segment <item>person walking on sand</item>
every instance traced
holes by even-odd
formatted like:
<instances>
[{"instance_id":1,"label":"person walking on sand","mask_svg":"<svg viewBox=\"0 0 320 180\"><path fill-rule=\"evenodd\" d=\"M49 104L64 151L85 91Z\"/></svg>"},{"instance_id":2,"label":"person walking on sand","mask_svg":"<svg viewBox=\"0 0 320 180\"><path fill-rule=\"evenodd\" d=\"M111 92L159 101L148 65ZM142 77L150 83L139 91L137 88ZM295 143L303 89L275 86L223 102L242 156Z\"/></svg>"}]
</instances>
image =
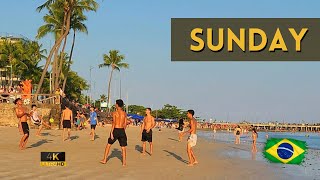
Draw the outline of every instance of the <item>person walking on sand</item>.
<instances>
[{"instance_id":1,"label":"person walking on sand","mask_svg":"<svg viewBox=\"0 0 320 180\"><path fill-rule=\"evenodd\" d=\"M34 104L30 107L32 107L32 111L30 112L31 116L31 119L34 124L39 127L38 131L36 132L36 136L41 136L41 131L43 127L43 125L50 128L52 127L44 121L41 114L38 111L38 109L36 105Z\"/></svg>"},{"instance_id":2,"label":"person walking on sand","mask_svg":"<svg viewBox=\"0 0 320 180\"><path fill-rule=\"evenodd\" d=\"M29 136L29 127L27 122L28 118L30 115L28 112L27 114L25 108L22 107L23 102L22 102L21 98L17 98L14 102L17 106L15 109L16 115L19 120L19 126L21 127L23 134L23 135L20 141L19 146L20 150L24 150L28 140Z\"/></svg>"},{"instance_id":3,"label":"person walking on sand","mask_svg":"<svg viewBox=\"0 0 320 180\"><path fill-rule=\"evenodd\" d=\"M187 131L183 132L183 135L190 133L190 136L188 137L187 146L187 150L189 161L188 166L192 166L196 164L198 164L198 162L194 154L192 147L194 147L196 145L197 141L197 135L196 133L197 123L194 117L194 110L188 110L187 113L187 118L188 116L190 123L189 121L190 129Z\"/></svg>"},{"instance_id":4,"label":"person walking on sand","mask_svg":"<svg viewBox=\"0 0 320 180\"><path fill-rule=\"evenodd\" d=\"M95 137L95 129L97 125L98 120L97 119L97 113L95 111L94 107L90 107L90 118L87 120L90 121L91 129L91 133L90 131L91 139L89 140L94 141Z\"/></svg>"},{"instance_id":5,"label":"person walking on sand","mask_svg":"<svg viewBox=\"0 0 320 180\"><path fill-rule=\"evenodd\" d=\"M126 166L126 154L127 138L125 130L126 128L127 116L126 112L124 112L122 108L123 108L124 104L122 100L121 99L117 99L119 100L116 100L116 111L112 113L113 118L112 125L111 129L110 136L108 139L108 143L106 146L104 156L100 163L105 164L106 164L108 155L111 147L114 142L118 140L122 150L122 165L125 166Z\"/></svg>"},{"instance_id":6,"label":"person walking on sand","mask_svg":"<svg viewBox=\"0 0 320 180\"><path fill-rule=\"evenodd\" d=\"M61 123L62 127L63 125L63 130L62 139L63 141L70 140L71 124L71 120L73 119L73 115L71 110L70 110L68 106L65 106L63 112L62 110ZM66 129L68 132L68 136L66 140L65 138L65 133Z\"/></svg>"},{"instance_id":7,"label":"person walking on sand","mask_svg":"<svg viewBox=\"0 0 320 180\"><path fill-rule=\"evenodd\" d=\"M237 125L237 129L236 127L234 131L235 139L235 144L240 144L240 141L241 129L239 125Z\"/></svg>"},{"instance_id":8,"label":"person walking on sand","mask_svg":"<svg viewBox=\"0 0 320 180\"><path fill-rule=\"evenodd\" d=\"M258 134L255 127L254 129L253 127L252 132L252 152L257 152L256 142L258 137Z\"/></svg>"},{"instance_id":9,"label":"person walking on sand","mask_svg":"<svg viewBox=\"0 0 320 180\"><path fill-rule=\"evenodd\" d=\"M146 149L146 141L148 141L150 146L150 155L154 154L153 153L152 135L152 130L155 126L156 124L154 118L151 114L151 108L147 108L146 111L146 116L143 120L142 127L141 125L141 130L142 138L141 138L143 150L142 149L142 154L145 155Z\"/></svg>"}]
</instances>

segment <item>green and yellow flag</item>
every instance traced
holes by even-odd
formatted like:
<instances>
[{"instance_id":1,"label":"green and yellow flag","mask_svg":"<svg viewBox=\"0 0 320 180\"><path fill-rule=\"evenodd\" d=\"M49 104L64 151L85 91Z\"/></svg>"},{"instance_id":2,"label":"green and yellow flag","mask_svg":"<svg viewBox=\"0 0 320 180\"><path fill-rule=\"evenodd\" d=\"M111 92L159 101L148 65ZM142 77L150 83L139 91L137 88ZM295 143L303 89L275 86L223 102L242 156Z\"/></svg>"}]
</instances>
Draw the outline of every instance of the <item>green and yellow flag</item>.
<instances>
[{"instance_id":1,"label":"green and yellow flag","mask_svg":"<svg viewBox=\"0 0 320 180\"><path fill-rule=\"evenodd\" d=\"M305 156L305 153L307 149L306 142L293 139L285 139L271 138L267 140L264 151L264 156L269 160L272 162L288 164L300 164L303 160Z\"/></svg>"}]
</instances>

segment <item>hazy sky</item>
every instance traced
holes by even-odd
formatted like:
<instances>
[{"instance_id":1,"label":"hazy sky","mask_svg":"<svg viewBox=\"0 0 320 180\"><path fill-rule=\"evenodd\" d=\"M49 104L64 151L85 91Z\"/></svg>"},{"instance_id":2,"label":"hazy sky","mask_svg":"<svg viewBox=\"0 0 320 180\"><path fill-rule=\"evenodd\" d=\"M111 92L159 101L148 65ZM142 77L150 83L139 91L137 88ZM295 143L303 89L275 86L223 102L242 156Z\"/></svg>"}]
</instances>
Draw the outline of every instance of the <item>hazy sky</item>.
<instances>
[{"instance_id":1,"label":"hazy sky","mask_svg":"<svg viewBox=\"0 0 320 180\"><path fill-rule=\"evenodd\" d=\"M221 120L238 121L245 119L249 121L278 121L301 122L302 120L310 122L320 122L320 94L319 72L320 62L171 62L170 18L179 17L202 18L243 17L319 17L320 1L311 0L302 2L286 0L250 1L227 0L223 1L205 0L125 0L105 0L100 2L100 7L97 13L89 13L87 23L89 34L78 35L75 48L73 69L89 81L89 67L93 65L92 76L94 94L95 98L102 94L107 94L107 80L109 76L109 69L100 69L96 66L102 62L102 54L107 52L111 49L117 49L126 56L126 60L130 65L130 69L121 72L122 86L122 97L126 102L126 94L129 93L129 104L139 104L157 109L167 103L187 109L194 109L197 116ZM43 24L42 17L44 13L39 14L34 10L45 0L1 0L0 21L0 33L21 34L33 40L39 27ZM116 73L113 85L112 92L115 97L119 97L119 73ZM40 41L48 49L53 43L52 37L48 36Z\"/></svg>"}]
</instances>

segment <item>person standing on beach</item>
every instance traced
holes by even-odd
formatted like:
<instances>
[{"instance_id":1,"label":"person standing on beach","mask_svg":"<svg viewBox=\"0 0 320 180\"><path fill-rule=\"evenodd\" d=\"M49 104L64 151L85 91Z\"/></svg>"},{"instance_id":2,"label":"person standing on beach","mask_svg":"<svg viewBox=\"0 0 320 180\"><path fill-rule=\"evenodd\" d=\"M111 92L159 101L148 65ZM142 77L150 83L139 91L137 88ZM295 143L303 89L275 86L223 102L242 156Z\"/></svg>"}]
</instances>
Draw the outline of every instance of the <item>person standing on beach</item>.
<instances>
[{"instance_id":1,"label":"person standing on beach","mask_svg":"<svg viewBox=\"0 0 320 180\"><path fill-rule=\"evenodd\" d=\"M97 119L97 113L95 111L94 107L90 107L90 118L87 120L90 121L91 129L91 133L90 131L91 139L89 140L94 141L95 135L95 129L97 125L98 120Z\"/></svg>"},{"instance_id":2,"label":"person standing on beach","mask_svg":"<svg viewBox=\"0 0 320 180\"><path fill-rule=\"evenodd\" d=\"M190 124L189 122L190 128L190 130L183 132L183 136L188 133L190 133L190 136L188 137L187 150L189 161L188 166L192 166L196 164L198 164L198 162L194 154L192 147L194 147L196 145L197 141L197 135L196 133L197 123L194 117L194 110L188 110L187 113L187 117L189 118Z\"/></svg>"},{"instance_id":3,"label":"person standing on beach","mask_svg":"<svg viewBox=\"0 0 320 180\"><path fill-rule=\"evenodd\" d=\"M179 120L179 124L178 128L176 128L178 131L178 135L179 141L180 143L182 139L182 135L184 130L184 124L183 119L181 119Z\"/></svg>"},{"instance_id":4,"label":"person standing on beach","mask_svg":"<svg viewBox=\"0 0 320 180\"><path fill-rule=\"evenodd\" d=\"M236 127L234 131L235 139L235 144L240 144L240 141L241 129L239 125L237 125L237 129Z\"/></svg>"},{"instance_id":5,"label":"person standing on beach","mask_svg":"<svg viewBox=\"0 0 320 180\"><path fill-rule=\"evenodd\" d=\"M141 132L142 136L141 140L143 144L142 143L143 151L142 149L142 154L145 155L146 149L146 141L148 141L150 146L150 154L151 156L153 152L152 135L152 130L155 126L156 124L154 118L151 114L151 108L147 108L146 111L146 116L143 120L143 122L141 128Z\"/></svg>"},{"instance_id":6,"label":"person standing on beach","mask_svg":"<svg viewBox=\"0 0 320 180\"><path fill-rule=\"evenodd\" d=\"M42 117L40 113L39 113L37 109L38 109L36 105L34 104L30 107L32 107L31 116L32 121L35 125L39 127L38 131L36 132L36 136L41 136L41 131L43 127L43 125L50 128L51 126L45 122L44 122Z\"/></svg>"},{"instance_id":7,"label":"person standing on beach","mask_svg":"<svg viewBox=\"0 0 320 180\"><path fill-rule=\"evenodd\" d=\"M258 132L257 134L256 128L253 128L252 131L252 152L257 152L256 143L258 136Z\"/></svg>"},{"instance_id":8,"label":"person standing on beach","mask_svg":"<svg viewBox=\"0 0 320 180\"><path fill-rule=\"evenodd\" d=\"M118 140L122 150L122 165L125 166L126 166L126 155L127 137L125 132L127 120L127 116L126 112L124 112L122 108L123 108L124 104L122 100L121 99L117 99L119 100L116 100L116 111L112 113L113 119L112 125L111 129L110 136L108 139L108 143L106 146L104 156L100 163L105 164L106 164L108 155L111 147L114 142Z\"/></svg>"},{"instance_id":9,"label":"person standing on beach","mask_svg":"<svg viewBox=\"0 0 320 180\"><path fill-rule=\"evenodd\" d=\"M73 113L69 108L68 106L65 106L65 108L62 112L61 120L61 124L63 127L63 133L62 135L63 141L68 140L70 140L71 124L72 119L73 121ZM66 129L68 132L68 137L69 138L65 139L65 133Z\"/></svg>"},{"instance_id":10,"label":"person standing on beach","mask_svg":"<svg viewBox=\"0 0 320 180\"><path fill-rule=\"evenodd\" d=\"M28 118L30 115L28 112L27 114L25 108L22 107L23 102L22 102L21 98L17 98L14 102L17 106L15 110L17 118L19 118L19 122L20 126L22 129L23 135L21 139L19 144L19 148L22 150L26 148L25 147L29 137L29 127L27 122Z\"/></svg>"}]
</instances>

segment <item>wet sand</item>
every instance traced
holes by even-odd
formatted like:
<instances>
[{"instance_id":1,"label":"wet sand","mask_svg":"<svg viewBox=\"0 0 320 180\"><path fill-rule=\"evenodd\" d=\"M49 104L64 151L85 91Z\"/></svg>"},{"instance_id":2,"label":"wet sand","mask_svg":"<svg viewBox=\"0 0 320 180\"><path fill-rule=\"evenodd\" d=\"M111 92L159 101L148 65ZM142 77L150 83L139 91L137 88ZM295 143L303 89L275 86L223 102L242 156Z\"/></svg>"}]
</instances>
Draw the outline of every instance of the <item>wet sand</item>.
<instances>
[{"instance_id":1,"label":"wet sand","mask_svg":"<svg viewBox=\"0 0 320 180\"><path fill-rule=\"evenodd\" d=\"M102 158L108 135L110 131L110 127L97 127L97 139L90 142L89 129L78 131L72 131L71 137L71 141L62 142L61 130L42 130L42 137L35 137L36 129L31 129L31 134L27 145L27 149L22 151L18 149L18 143L21 137L16 127L0 127L0 133L2 137L0 141L0 179L77 179L162 179L160 180L169 179L238 179L287 179L281 171L275 168L272 164L264 163L259 161L242 159L237 157L225 156L222 152L230 150L235 147L222 143L210 142L204 139L198 138L197 146L193 149L198 159L199 164L192 167L187 167L186 138L180 143L177 139L177 131L172 129L163 129L160 133L156 128L153 132L154 150L154 155L141 155L140 129L136 127L131 127L127 128L128 143L127 152L127 166L122 168L121 161L121 149L117 141L111 148L109 161L105 165L98 163ZM66 167L40 167L40 151L62 151L66 152ZM147 144L147 151L150 149Z\"/></svg>"}]
</instances>

